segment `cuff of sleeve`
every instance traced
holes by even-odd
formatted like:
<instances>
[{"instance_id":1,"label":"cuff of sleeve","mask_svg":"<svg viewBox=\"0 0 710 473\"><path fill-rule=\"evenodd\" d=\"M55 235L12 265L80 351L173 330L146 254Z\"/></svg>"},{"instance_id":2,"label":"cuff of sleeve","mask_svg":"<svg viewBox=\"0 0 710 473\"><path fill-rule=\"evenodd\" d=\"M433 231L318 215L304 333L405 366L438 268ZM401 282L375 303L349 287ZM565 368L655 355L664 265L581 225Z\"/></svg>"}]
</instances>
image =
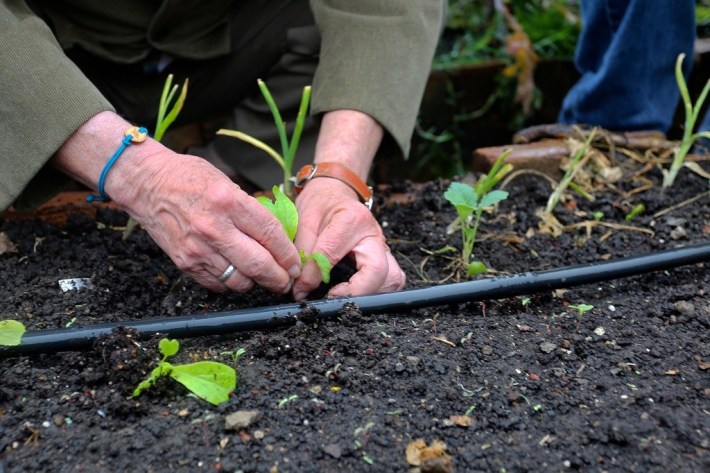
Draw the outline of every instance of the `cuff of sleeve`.
<instances>
[{"instance_id":1,"label":"cuff of sleeve","mask_svg":"<svg viewBox=\"0 0 710 473\"><path fill-rule=\"evenodd\" d=\"M66 57L47 26L43 21L32 14L0 11L4 17L0 30L0 81L3 85L2 96L3 105L0 109L0 161L3 171L0 175L0 210L9 207L28 185L71 134L90 118L100 112L114 108L72 62Z\"/></svg>"}]
</instances>

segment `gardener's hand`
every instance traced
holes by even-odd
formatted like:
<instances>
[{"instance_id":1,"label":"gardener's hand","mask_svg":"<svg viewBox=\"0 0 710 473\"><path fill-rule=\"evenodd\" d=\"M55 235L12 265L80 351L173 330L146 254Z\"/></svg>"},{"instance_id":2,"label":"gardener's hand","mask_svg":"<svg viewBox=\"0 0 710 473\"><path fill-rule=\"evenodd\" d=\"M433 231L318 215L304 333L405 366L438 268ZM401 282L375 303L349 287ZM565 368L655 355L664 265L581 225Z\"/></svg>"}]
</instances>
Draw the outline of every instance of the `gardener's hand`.
<instances>
[{"instance_id":1,"label":"gardener's hand","mask_svg":"<svg viewBox=\"0 0 710 473\"><path fill-rule=\"evenodd\" d=\"M405 276L389 250L380 227L367 207L360 201L352 188L337 179L320 177L308 181L296 201L299 214L299 224L295 242L297 247L310 254L317 252L324 254L333 266L347 256L354 260L357 271L348 281L337 285L330 289L328 295L333 297L395 291L404 288ZM323 115L315 156L315 162L334 162L346 167L364 181L383 136L383 129L376 120L366 114L353 110L334 110ZM315 263L309 261L302 270L302 276L296 280L293 290L294 297L299 300L318 287L321 281L321 275Z\"/></svg>"},{"instance_id":2,"label":"gardener's hand","mask_svg":"<svg viewBox=\"0 0 710 473\"><path fill-rule=\"evenodd\" d=\"M296 240L296 247L310 253L322 252L334 266L346 256L351 257L354 261L357 271L349 280L333 287L327 294L331 297L361 295L373 293L397 291L403 288L406 278L392 254L385 240L382 230L370 211L350 188L336 179L318 178L309 182L297 200L300 219ZM300 278L295 281L293 292L296 300L304 299L307 294L318 287L321 281L321 274L315 263L309 262L304 267Z\"/></svg>"},{"instance_id":3,"label":"gardener's hand","mask_svg":"<svg viewBox=\"0 0 710 473\"><path fill-rule=\"evenodd\" d=\"M142 225L179 268L205 287L215 291L248 291L256 283L274 292L285 293L291 289L293 281L300 273L300 259L296 250L273 215L253 198L244 192L226 176L202 158L174 153L155 141L149 139L142 143L129 146L108 173L105 186L106 193ZM105 163L120 144L123 134L129 124L112 112L102 112L86 122L57 152L52 163L68 174L94 188ZM231 264L235 271L221 282L220 277Z\"/></svg>"}]
</instances>

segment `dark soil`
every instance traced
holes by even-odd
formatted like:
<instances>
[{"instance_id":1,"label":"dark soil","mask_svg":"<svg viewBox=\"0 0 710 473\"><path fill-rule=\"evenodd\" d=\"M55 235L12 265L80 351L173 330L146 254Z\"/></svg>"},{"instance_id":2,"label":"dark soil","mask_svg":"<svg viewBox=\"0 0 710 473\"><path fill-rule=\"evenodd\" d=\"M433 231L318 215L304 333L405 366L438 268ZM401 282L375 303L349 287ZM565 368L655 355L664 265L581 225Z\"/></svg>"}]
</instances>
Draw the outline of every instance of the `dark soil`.
<instances>
[{"instance_id":1,"label":"dark soil","mask_svg":"<svg viewBox=\"0 0 710 473\"><path fill-rule=\"evenodd\" d=\"M183 386L167 381L132 399L131 392L157 360L157 339L142 341L131 331L121 329L97 342L94 350L18 357L0 360L0 472L244 471L277 472L408 471L405 450L412 440L443 441L448 455L429 462L423 471L710 471L710 274L705 263L671 270L531 296L419 309L404 313L364 314L351 307L329 320L304 319L291 327L269 331L184 339L175 363L206 359L233 363L226 353L245 347L246 353L237 363L238 387L230 401L216 407L187 394ZM142 230L125 241L121 240L122 213L106 209L92 219L78 213L62 228L36 220L1 219L0 228L17 247L17 252L0 255L0 318L16 318L33 330L274 305L290 302L257 289L249 294L216 295L185 279ZM707 180L684 171L670 193L658 192L659 173L646 175L657 187L632 196L627 192L641 183L629 179L611 189L599 190L594 204L581 200L560 206L555 215L565 224L590 220L592 211L603 211L603 222L639 226L654 234L601 226L567 231L557 238L538 232L535 209L546 204L549 184L533 175L516 178L507 187L511 197L483 222L475 254L499 274L537 271L652 252L710 240L708 195L655 219L653 214L708 190ZM425 252L460 243L459 234L445 234L456 213L442 197L447 182L404 183L381 189L376 214L413 288L434 285L451 275L444 256L431 257ZM240 410L258 410L261 418L239 432L225 429L225 416ZM62 292L57 280L90 277L94 288ZM594 308L579 320L568 304L593 304ZM629 223L623 217L639 201L647 211Z\"/></svg>"}]
</instances>

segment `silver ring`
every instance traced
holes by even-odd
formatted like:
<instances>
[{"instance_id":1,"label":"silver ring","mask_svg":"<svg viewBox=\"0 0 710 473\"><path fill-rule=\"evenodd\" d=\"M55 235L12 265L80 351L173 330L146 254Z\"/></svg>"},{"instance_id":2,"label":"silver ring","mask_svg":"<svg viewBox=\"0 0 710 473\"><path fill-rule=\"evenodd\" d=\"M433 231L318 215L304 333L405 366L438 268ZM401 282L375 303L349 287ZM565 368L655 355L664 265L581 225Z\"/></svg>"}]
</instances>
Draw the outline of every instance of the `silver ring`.
<instances>
[{"instance_id":1,"label":"silver ring","mask_svg":"<svg viewBox=\"0 0 710 473\"><path fill-rule=\"evenodd\" d=\"M235 266L231 264L227 267L227 268L223 273L218 279L221 282L226 282L235 271Z\"/></svg>"}]
</instances>

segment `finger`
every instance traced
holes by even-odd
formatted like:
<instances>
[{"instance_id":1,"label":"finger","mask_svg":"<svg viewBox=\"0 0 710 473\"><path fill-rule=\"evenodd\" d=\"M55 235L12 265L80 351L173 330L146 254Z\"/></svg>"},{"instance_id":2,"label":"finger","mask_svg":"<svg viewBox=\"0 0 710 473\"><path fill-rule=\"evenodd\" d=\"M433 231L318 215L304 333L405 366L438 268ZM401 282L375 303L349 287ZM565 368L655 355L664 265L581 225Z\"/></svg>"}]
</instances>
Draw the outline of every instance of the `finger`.
<instances>
[{"instance_id":1,"label":"finger","mask_svg":"<svg viewBox=\"0 0 710 473\"><path fill-rule=\"evenodd\" d=\"M320 233L309 251L306 245L301 246L300 240L298 246L310 254L318 252L324 255L333 266L343 259L360 241L365 241L369 238L380 239L381 231L368 210L363 206L351 206L337 211L332 217L331 221ZM322 281L322 276L315 262L309 261L302 269L302 274L296 281L294 285L294 295L297 300L303 299L306 295L318 287ZM384 281L384 273L381 277Z\"/></svg>"},{"instance_id":2,"label":"finger","mask_svg":"<svg viewBox=\"0 0 710 473\"><path fill-rule=\"evenodd\" d=\"M262 205L255 198L249 198L243 203L244 209L232 216L234 225L268 251L271 255L271 259L288 273L292 279L300 276L300 257L295 246L288 237L281 223Z\"/></svg>"},{"instance_id":3,"label":"finger","mask_svg":"<svg viewBox=\"0 0 710 473\"><path fill-rule=\"evenodd\" d=\"M355 259L357 271L348 281L334 286L328 293L328 297L337 297L352 296L401 290L404 286L406 278L384 241L375 241L369 240L353 248L352 255Z\"/></svg>"}]
</instances>

